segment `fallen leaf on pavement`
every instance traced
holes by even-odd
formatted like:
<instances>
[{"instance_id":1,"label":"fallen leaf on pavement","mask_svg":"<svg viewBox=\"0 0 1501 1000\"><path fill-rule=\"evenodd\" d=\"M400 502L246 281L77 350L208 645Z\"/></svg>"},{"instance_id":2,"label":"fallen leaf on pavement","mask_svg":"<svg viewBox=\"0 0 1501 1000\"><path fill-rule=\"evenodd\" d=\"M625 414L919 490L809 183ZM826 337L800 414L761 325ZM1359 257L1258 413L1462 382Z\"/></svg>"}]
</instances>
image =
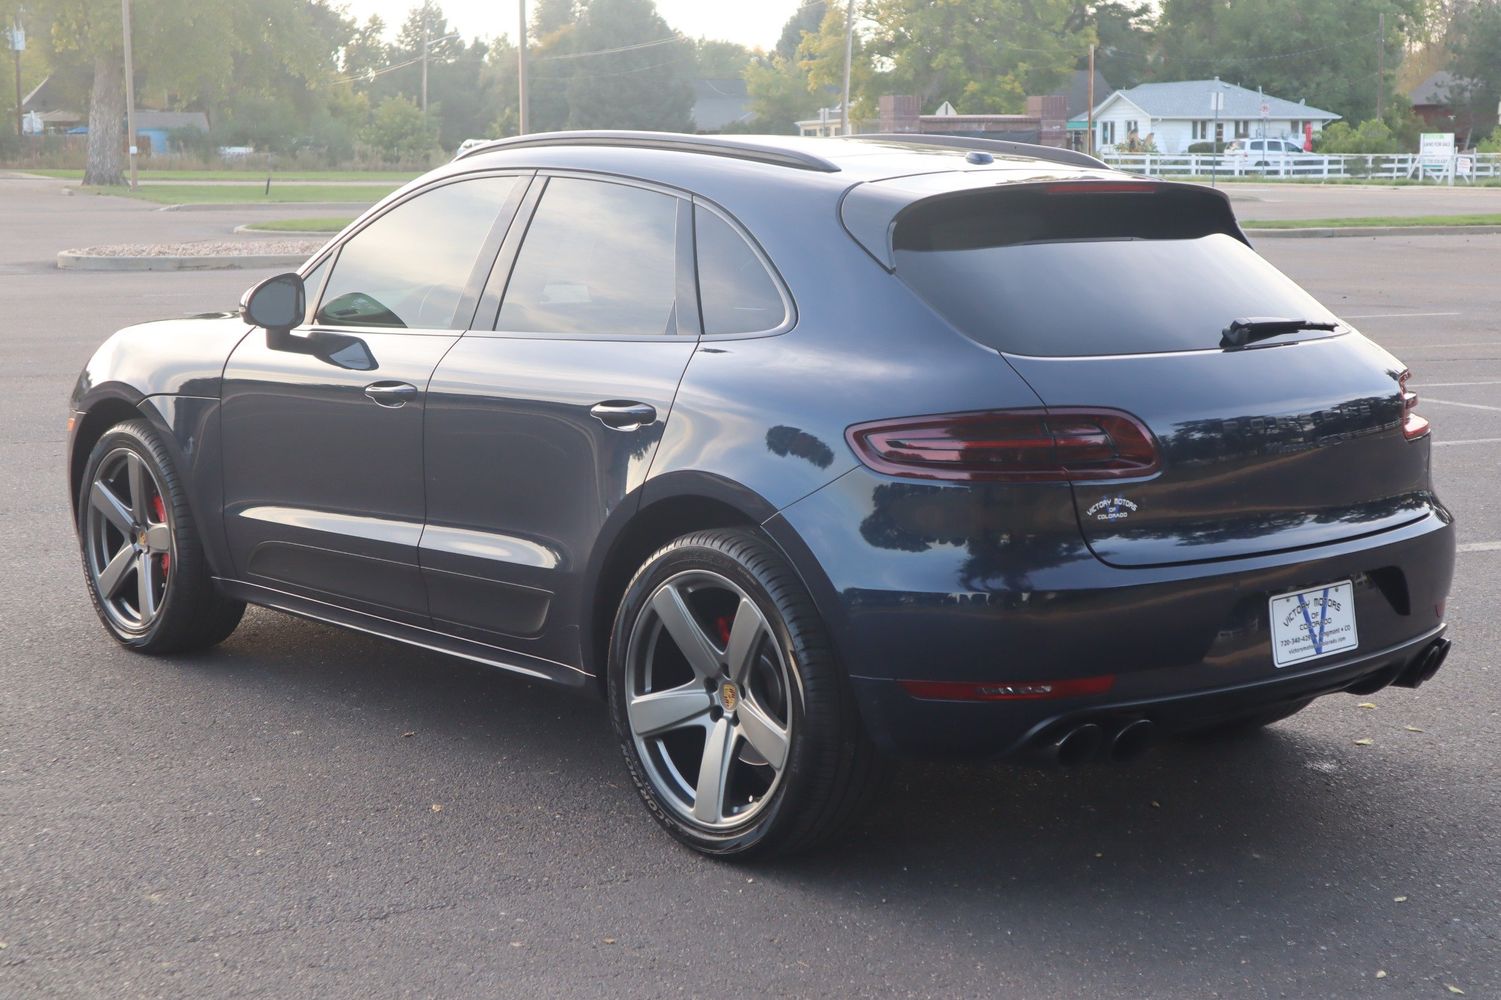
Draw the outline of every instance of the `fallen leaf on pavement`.
<instances>
[{"instance_id":1,"label":"fallen leaf on pavement","mask_svg":"<svg viewBox=\"0 0 1501 1000\"><path fill-rule=\"evenodd\" d=\"M1361 738L1353 741L1355 746L1369 746L1373 745L1373 739L1369 738Z\"/></svg>"},{"instance_id":2,"label":"fallen leaf on pavement","mask_svg":"<svg viewBox=\"0 0 1501 1000\"><path fill-rule=\"evenodd\" d=\"M1377 704L1370 702L1363 702L1359 703L1358 707L1362 709L1377 709Z\"/></svg>"},{"instance_id":3,"label":"fallen leaf on pavement","mask_svg":"<svg viewBox=\"0 0 1501 1000\"><path fill-rule=\"evenodd\" d=\"M1405 896L1400 896L1394 897L1394 902L1400 903L1408 901L1408 897L1404 895Z\"/></svg>"},{"instance_id":4,"label":"fallen leaf on pavement","mask_svg":"<svg viewBox=\"0 0 1501 1000\"><path fill-rule=\"evenodd\" d=\"M435 803L430 806L432 812L437 813L442 812L444 807L441 804Z\"/></svg>"},{"instance_id":5,"label":"fallen leaf on pavement","mask_svg":"<svg viewBox=\"0 0 1501 1000\"><path fill-rule=\"evenodd\" d=\"M1463 990L1452 984L1446 984L1446 987L1450 993L1458 995L1465 995Z\"/></svg>"},{"instance_id":6,"label":"fallen leaf on pavement","mask_svg":"<svg viewBox=\"0 0 1501 1000\"><path fill-rule=\"evenodd\" d=\"M1378 970L1375 974L1375 979L1382 979L1386 978L1387 974L1386 970Z\"/></svg>"},{"instance_id":7,"label":"fallen leaf on pavement","mask_svg":"<svg viewBox=\"0 0 1501 1000\"><path fill-rule=\"evenodd\" d=\"M1416 733L1421 733L1425 731L1418 727L1408 725L1403 727L1406 731Z\"/></svg>"}]
</instances>

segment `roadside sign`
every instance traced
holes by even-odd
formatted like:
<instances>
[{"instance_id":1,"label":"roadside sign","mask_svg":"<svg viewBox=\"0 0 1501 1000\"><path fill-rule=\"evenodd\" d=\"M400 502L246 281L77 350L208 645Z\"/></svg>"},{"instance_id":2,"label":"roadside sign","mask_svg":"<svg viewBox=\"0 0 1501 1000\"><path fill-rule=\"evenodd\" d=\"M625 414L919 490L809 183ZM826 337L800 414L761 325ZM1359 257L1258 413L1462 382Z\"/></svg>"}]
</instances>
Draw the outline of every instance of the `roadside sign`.
<instances>
[{"instance_id":1,"label":"roadside sign","mask_svg":"<svg viewBox=\"0 0 1501 1000\"><path fill-rule=\"evenodd\" d=\"M1421 133L1420 138L1420 159L1425 163L1447 163L1455 152L1455 135L1451 133Z\"/></svg>"},{"instance_id":2,"label":"roadside sign","mask_svg":"<svg viewBox=\"0 0 1501 1000\"><path fill-rule=\"evenodd\" d=\"M1210 112L1222 112L1224 109L1224 96L1223 92L1215 91L1210 94Z\"/></svg>"},{"instance_id":3,"label":"roadside sign","mask_svg":"<svg viewBox=\"0 0 1501 1000\"><path fill-rule=\"evenodd\" d=\"M10 34L11 47L13 51L18 52L24 51L26 47L25 31L18 25L13 28Z\"/></svg>"},{"instance_id":4,"label":"roadside sign","mask_svg":"<svg viewBox=\"0 0 1501 1000\"><path fill-rule=\"evenodd\" d=\"M1260 106L1260 117L1264 119L1269 118L1271 110L1269 103L1263 102Z\"/></svg>"},{"instance_id":5,"label":"roadside sign","mask_svg":"<svg viewBox=\"0 0 1501 1000\"><path fill-rule=\"evenodd\" d=\"M1066 124L1066 131L1088 131L1088 121L1068 121Z\"/></svg>"}]
</instances>

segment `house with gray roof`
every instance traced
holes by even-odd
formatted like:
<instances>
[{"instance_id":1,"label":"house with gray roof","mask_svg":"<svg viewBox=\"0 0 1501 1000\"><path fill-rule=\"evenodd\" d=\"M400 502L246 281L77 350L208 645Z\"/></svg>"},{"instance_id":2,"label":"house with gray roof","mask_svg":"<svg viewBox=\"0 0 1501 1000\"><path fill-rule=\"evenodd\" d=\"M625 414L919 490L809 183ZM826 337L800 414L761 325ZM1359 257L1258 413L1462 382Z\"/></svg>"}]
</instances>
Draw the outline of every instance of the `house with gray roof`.
<instances>
[{"instance_id":1,"label":"house with gray roof","mask_svg":"<svg viewBox=\"0 0 1501 1000\"><path fill-rule=\"evenodd\" d=\"M1095 108L1096 149L1107 152L1126 144L1133 133L1143 141L1150 136L1158 152L1183 154L1192 143L1253 137L1301 139L1307 125L1316 133L1341 116L1309 105L1213 79L1142 84L1126 90L1116 90ZM1218 126L1215 121L1214 94L1222 95ZM1073 121L1087 121L1087 114L1074 116Z\"/></svg>"}]
</instances>

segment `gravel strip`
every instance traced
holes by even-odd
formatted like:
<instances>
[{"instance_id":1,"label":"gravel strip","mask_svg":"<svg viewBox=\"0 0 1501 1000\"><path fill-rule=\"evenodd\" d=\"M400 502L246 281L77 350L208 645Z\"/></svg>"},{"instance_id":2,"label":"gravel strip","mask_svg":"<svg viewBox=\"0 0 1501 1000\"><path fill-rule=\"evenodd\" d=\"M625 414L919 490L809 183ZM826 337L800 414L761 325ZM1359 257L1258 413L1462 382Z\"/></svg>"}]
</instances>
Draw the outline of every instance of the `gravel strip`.
<instances>
[{"instance_id":1,"label":"gravel strip","mask_svg":"<svg viewBox=\"0 0 1501 1000\"><path fill-rule=\"evenodd\" d=\"M205 257L277 255L310 255L321 247L327 240L295 239L216 241L158 244L119 244L88 247L70 251L74 254L97 257Z\"/></svg>"}]
</instances>

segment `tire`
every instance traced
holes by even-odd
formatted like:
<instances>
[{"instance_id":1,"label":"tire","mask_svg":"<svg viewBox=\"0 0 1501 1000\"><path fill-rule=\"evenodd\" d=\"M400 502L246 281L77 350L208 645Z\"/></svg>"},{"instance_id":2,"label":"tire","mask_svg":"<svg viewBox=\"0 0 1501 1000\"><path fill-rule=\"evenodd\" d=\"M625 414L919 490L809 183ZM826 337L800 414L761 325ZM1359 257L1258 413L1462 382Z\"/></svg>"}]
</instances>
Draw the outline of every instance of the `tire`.
<instances>
[{"instance_id":1,"label":"tire","mask_svg":"<svg viewBox=\"0 0 1501 1000\"><path fill-rule=\"evenodd\" d=\"M1186 734L1194 738L1212 739L1229 738L1247 735L1291 717L1309 706L1314 699L1305 699L1281 704L1192 729Z\"/></svg>"},{"instance_id":2,"label":"tire","mask_svg":"<svg viewBox=\"0 0 1501 1000\"><path fill-rule=\"evenodd\" d=\"M89 454L77 499L77 529L86 584L95 609L108 633L125 648L147 654L165 654L206 648L224 640L234 631L244 613L244 604L221 596L213 582L194 519L173 460L155 429L144 418L115 425L105 432Z\"/></svg>"},{"instance_id":3,"label":"tire","mask_svg":"<svg viewBox=\"0 0 1501 1000\"><path fill-rule=\"evenodd\" d=\"M608 696L612 719L632 781L651 814L677 840L699 852L719 857L759 859L805 851L840 834L874 799L888 767L863 732L846 680L837 667L827 632L799 578L769 541L747 529L716 529L683 536L652 554L628 585L614 622L608 665Z\"/></svg>"}]
</instances>

